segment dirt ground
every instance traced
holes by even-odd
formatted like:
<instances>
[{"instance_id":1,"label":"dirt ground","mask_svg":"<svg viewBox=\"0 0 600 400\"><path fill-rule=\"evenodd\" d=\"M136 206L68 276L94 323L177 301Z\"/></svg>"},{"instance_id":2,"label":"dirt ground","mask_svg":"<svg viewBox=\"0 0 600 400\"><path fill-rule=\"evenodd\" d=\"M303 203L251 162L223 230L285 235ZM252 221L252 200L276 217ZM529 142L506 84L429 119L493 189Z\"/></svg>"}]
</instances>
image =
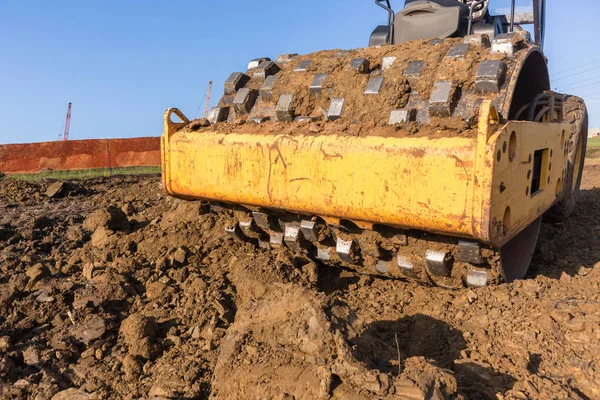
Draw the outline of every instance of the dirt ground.
<instances>
[{"instance_id":1,"label":"dirt ground","mask_svg":"<svg viewBox=\"0 0 600 400\"><path fill-rule=\"evenodd\" d=\"M164 196L158 177L120 177L84 181L65 188L63 197L47 198L52 182L30 183L0 178L0 398L44 399L166 399L171 398L354 399L600 399L600 163L586 167L580 203L573 217L563 224L546 224L527 280L495 287L452 291L399 281L375 279L317 265L283 250L265 251L232 240L223 234L225 216L205 213L200 203L186 203Z\"/></svg>"}]
</instances>

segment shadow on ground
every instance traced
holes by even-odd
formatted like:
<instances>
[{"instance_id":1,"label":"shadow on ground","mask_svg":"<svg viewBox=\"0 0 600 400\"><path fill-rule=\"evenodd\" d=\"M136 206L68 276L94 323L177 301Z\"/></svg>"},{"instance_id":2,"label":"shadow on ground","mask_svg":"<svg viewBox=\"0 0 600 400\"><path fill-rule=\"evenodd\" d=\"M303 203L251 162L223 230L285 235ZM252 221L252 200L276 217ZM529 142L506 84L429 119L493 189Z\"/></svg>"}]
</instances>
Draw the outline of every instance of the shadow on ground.
<instances>
[{"instance_id":1,"label":"shadow on ground","mask_svg":"<svg viewBox=\"0 0 600 400\"><path fill-rule=\"evenodd\" d=\"M454 372L458 385L458 391L469 398L486 399L496 399L496 391L501 390L505 392L511 389L516 381L512 376L495 371L489 366L485 364L462 359L461 351L467 348L461 331L453 328L449 324L425 315L418 314L413 316L408 316L396 321L377 321L372 323L363 334L351 340L354 357L368 367L385 373L398 374L398 351L400 352L401 368L408 357L423 357L428 361L438 367ZM531 368L535 368L535 359Z\"/></svg>"},{"instance_id":2,"label":"shadow on ground","mask_svg":"<svg viewBox=\"0 0 600 400\"><path fill-rule=\"evenodd\" d=\"M529 278L542 275L555 279L559 279L563 272L571 276L582 273L581 268L591 268L600 261L600 201L600 188L580 191L580 199L574 212L566 221L559 223L543 223L541 230L537 248L528 274Z\"/></svg>"}]
</instances>

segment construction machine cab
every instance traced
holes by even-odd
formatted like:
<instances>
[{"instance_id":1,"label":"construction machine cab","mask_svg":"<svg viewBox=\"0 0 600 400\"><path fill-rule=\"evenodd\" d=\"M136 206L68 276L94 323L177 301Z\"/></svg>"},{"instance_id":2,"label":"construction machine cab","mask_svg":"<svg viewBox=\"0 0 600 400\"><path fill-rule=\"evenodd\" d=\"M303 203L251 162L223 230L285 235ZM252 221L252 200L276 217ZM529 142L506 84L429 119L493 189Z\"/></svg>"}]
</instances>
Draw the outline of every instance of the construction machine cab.
<instances>
[{"instance_id":1,"label":"construction machine cab","mask_svg":"<svg viewBox=\"0 0 600 400\"><path fill-rule=\"evenodd\" d=\"M412 40L431 38L443 38L455 36L464 36L466 33L469 15L469 7L464 3L454 0L435 0L431 1L423 0L406 0L404 9L396 15L394 27L394 43L400 43Z\"/></svg>"},{"instance_id":2,"label":"construction machine cab","mask_svg":"<svg viewBox=\"0 0 600 400\"><path fill-rule=\"evenodd\" d=\"M520 15L515 15L515 0L511 0L510 15L499 15L491 16L489 10L490 0L405 0L404 9L396 14L392 9L389 0L375 0L376 4L388 12L388 24L377 27L371 36L369 46L376 46L386 44L397 44L412 40L454 37L461 37L472 34L487 34L491 40L499 34L522 29L518 24L534 24L535 42L541 47L543 40L543 25L545 5L545 0L532 0L532 12Z\"/></svg>"}]
</instances>

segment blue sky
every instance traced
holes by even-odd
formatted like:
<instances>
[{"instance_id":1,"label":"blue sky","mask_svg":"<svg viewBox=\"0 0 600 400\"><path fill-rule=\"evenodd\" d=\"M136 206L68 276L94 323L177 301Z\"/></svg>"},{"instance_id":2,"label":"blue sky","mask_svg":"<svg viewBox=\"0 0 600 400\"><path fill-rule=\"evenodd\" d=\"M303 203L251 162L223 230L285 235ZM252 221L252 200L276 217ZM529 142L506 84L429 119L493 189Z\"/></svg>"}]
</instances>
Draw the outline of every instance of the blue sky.
<instances>
[{"instance_id":1,"label":"blue sky","mask_svg":"<svg viewBox=\"0 0 600 400\"><path fill-rule=\"evenodd\" d=\"M244 71L249 60L263 56L274 58L280 53L304 53L325 49L364 47L373 28L387 19L385 13L370 0L325 1L307 0L301 2L232 0L228 1L188 0L20 1L0 0L0 143L12 143L57 140L63 124L68 102L73 102L71 139L114 137L158 136L162 129L162 114L168 107L177 106L189 117L198 116L209 79L215 81L213 105L221 95L223 82L232 71ZM597 29L600 4L597 0L560 1L549 0L546 49L555 86L588 98L592 126L600 126L600 36ZM392 0L393 7L399 9L402 1ZM508 0L500 0L496 6L507 4Z\"/></svg>"}]
</instances>

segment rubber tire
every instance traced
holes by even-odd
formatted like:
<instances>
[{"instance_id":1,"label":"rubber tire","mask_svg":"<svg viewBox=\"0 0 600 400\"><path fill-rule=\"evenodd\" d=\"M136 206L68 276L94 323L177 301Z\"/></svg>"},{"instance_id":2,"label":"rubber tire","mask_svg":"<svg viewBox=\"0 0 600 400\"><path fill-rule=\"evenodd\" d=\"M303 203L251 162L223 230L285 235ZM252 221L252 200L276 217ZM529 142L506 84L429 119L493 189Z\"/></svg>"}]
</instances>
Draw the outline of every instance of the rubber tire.
<instances>
[{"instance_id":1,"label":"rubber tire","mask_svg":"<svg viewBox=\"0 0 600 400\"><path fill-rule=\"evenodd\" d=\"M571 134L569 144L567 179L565 190L565 197L550 208L545 215L546 219L552 222L561 222L570 216L573 212L579 198L581 181L585 160L587 146L588 126L588 113L584 100L578 97L567 95L564 101L564 115L565 121L571 123ZM581 140L581 158L577 161L577 150ZM575 178L576 162L578 163L579 173Z\"/></svg>"}]
</instances>

